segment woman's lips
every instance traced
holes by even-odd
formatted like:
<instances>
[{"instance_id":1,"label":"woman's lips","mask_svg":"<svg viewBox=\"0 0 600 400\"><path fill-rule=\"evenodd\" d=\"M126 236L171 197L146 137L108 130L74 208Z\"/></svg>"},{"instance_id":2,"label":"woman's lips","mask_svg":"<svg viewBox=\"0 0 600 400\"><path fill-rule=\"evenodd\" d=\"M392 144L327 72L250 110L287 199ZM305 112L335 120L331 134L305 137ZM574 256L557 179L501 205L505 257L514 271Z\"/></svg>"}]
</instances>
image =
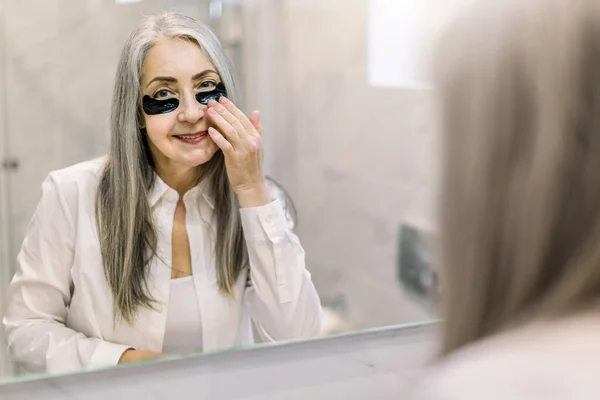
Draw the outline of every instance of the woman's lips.
<instances>
[{"instance_id":1,"label":"woman's lips","mask_svg":"<svg viewBox=\"0 0 600 400\"><path fill-rule=\"evenodd\" d=\"M191 133L193 134L174 135L175 138L184 143L189 144L197 144L199 143L208 137L207 131L201 131L203 132Z\"/></svg>"}]
</instances>

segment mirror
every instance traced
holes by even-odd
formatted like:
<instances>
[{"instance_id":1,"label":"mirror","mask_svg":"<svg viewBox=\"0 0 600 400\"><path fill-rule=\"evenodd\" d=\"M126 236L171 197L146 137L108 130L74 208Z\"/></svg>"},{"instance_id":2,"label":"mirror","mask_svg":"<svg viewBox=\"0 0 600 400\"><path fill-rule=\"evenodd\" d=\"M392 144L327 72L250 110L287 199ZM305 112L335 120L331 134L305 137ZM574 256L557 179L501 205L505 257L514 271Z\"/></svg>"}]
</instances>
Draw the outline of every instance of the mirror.
<instances>
[{"instance_id":1,"label":"mirror","mask_svg":"<svg viewBox=\"0 0 600 400\"><path fill-rule=\"evenodd\" d=\"M235 68L239 98L235 105L246 114L260 109L265 170L274 197L287 200L284 212L291 231L298 235L305 253L305 265L320 301L324 317L318 332L283 338L295 340L435 319L431 293L435 286L434 261L426 239L435 231L434 208L436 172L435 116L431 90L423 79L420 45L454 9L448 5L442 18L413 24L401 32L380 31L386 10L401 10L410 3L393 0L282 0L228 1L215 0L131 1L95 0L0 0L0 159L0 289L4 296L18 266L16 259L41 196L40 187L50 172L107 154L108 148L110 105L119 56L130 32L142 16L161 11L178 11L201 22L214 31ZM28 375L27 369L8 363L5 332L0 333L0 376L3 382ZM139 343L150 343L144 330L158 330L167 323L146 310L147 328L123 328L119 337L136 337ZM198 351L203 352L249 347L253 342L236 340L234 331L229 331L231 346L212 344ZM80 312L72 299L83 278L64 291L67 299L66 319ZM409 45L398 60L388 40L395 37ZM254 341L269 341L269 334L253 323ZM294 293L284 290L277 297L283 306L293 300ZM388 74L400 63L405 65L401 79ZM98 244L89 247L89 257L99 259L100 249ZM54 371L68 371L57 358ZM103 329L88 323L82 330ZM1 313L6 313L6 302L1 301ZM164 330L153 335L162 340ZM44 374L44 366L32 369ZM455 0L457 7L467 0Z\"/></svg>"}]
</instances>

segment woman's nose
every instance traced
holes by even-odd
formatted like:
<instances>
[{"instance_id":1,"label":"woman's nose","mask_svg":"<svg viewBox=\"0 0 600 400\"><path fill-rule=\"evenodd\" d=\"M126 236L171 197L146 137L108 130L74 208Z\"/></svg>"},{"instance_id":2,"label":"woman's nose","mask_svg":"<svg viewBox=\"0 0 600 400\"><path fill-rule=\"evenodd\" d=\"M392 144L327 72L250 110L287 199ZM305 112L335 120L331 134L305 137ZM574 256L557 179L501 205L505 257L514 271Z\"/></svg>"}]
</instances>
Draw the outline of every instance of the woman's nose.
<instances>
[{"instance_id":1,"label":"woman's nose","mask_svg":"<svg viewBox=\"0 0 600 400\"><path fill-rule=\"evenodd\" d=\"M180 122L196 123L202 118L203 118L206 106L201 105L196 99L195 96L187 96L184 100L182 105L180 114L178 116Z\"/></svg>"}]
</instances>

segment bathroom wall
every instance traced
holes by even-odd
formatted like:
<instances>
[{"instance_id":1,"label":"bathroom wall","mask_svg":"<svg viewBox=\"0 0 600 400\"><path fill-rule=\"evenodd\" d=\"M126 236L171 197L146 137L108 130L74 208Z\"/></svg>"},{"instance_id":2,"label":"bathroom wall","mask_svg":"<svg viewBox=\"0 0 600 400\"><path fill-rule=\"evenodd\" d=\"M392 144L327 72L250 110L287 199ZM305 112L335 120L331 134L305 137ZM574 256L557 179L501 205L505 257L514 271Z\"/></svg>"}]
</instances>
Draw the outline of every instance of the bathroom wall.
<instances>
[{"instance_id":1,"label":"bathroom wall","mask_svg":"<svg viewBox=\"0 0 600 400\"><path fill-rule=\"evenodd\" d=\"M377 88L368 84L368 0L330 0L319 2L287 0L283 16L287 43L287 65L286 94L279 106L286 109L287 123L285 130L286 146L276 149L282 154L280 166L285 171L285 160L295 159L294 178L288 182L300 213L299 229L306 249L308 263L324 303L338 310L348 325L358 328L386 325L426 319L430 316L421 305L409 296L398 283L396 266L398 238L401 222L409 223L425 230L434 230L433 214L437 160L434 111L431 91L421 89Z\"/></svg>"}]
</instances>

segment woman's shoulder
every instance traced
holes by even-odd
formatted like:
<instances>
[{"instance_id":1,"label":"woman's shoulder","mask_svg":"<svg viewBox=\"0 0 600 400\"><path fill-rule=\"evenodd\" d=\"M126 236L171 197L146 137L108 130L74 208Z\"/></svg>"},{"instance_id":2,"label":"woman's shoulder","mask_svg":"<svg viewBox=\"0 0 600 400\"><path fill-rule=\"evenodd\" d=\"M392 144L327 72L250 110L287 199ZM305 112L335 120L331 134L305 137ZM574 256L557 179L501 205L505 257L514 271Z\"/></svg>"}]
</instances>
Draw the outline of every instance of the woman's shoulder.
<instances>
[{"instance_id":1,"label":"woman's shoulder","mask_svg":"<svg viewBox=\"0 0 600 400\"><path fill-rule=\"evenodd\" d=\"M468 348L464 351L439 361L425 369L410 392L409 400L455 400L462 399L467 400L484 399L524 399L517 394L519 390L519 380L530 371L526 357L515 358L493 348L488 350Z\"/></svg>"},{"instance_id":2,"label":"woman's shoulder","mask_svg":"<svg viewBox=\"0 0 600 400\"><path fill-rule=\"evenodd\" d=\"M93 204L97 191L99 179L106 162L106 156L78 163L67 167L50 172L42 185L42 192L54 191L61 198L66 202L69 208L76 207L82 199L87 203Z\"/></svg>"},{"instance_id":3,"label":"woman's shoulder","mask_svg":"<svg viewBox=\"0 0 600 400\"><path fill-rule=\"evenodd\" d=\"M81 162L72 165L61 169L55 170L50 173L53 177L62 181L74 181L94 179L98 179L106 163L106 156L101 157Z\"/></svg>"},{"instance_id":4,"label":"woman's shoulder","mask_svg":"<svg viewBox=\"0 0 600 400\"><path fill-rule=\"evenodd\" d=\"M433 365L423 373L409 399L437 400L472 399L516 399L545 398L568 399L574 398L589 399L595 398L600 390L600 383L594 374L600 367L600 342L591 333L598 332L597 328L589 330L584 325L563 328L562 324L554 324L546 329L525 329L518 332L500 335L466 347Z\"/></svg>"}]
</instances>

